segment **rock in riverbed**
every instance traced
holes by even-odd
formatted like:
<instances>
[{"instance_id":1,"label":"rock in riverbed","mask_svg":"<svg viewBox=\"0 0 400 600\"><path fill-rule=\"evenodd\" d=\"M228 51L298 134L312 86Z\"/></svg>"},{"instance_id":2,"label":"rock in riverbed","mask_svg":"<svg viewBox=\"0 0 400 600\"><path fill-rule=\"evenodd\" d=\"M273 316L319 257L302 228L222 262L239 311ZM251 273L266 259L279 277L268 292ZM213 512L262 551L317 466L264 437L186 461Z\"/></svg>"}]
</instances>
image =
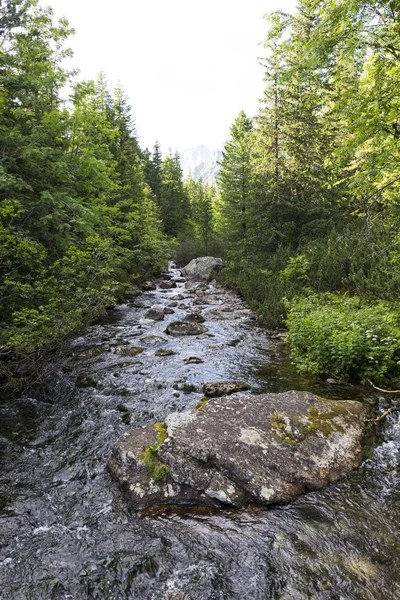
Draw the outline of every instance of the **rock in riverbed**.
<instances>
[{"instance_id":1,"label":"rock in riverbed","mask_svg":"<svg viewBox=\"0 0 400 600\"><path fill-rule=\"evenodd\" d=\"M159 321L164 319L165 308L153 307L146 313L145 317L150 320Z\"/></svg>"},{"instance_id":2,"label":"rock in riverbed","mask_svg":"<svg viewBox=\"0 0 400 600\"><path fill-rule=\"evenodd\" d=\"M250 386L244 382L211 382L203 384L203 391L205 395L212 398L222 396L229 395L237 392L249 390Z\"/></svg>"},{"instance_id":3,"label":"rock in riverbed","mask_svg":"<svg viewBox=\"0 0 400 600\"><path fill-rule=\"evenodd\" d=\"M171 356L177 354L172 349L168 349L162 348L155 351L155 356L162 357Z\"/></svg>"},{"instance_id":4,"label":"rock in riverbed","mask_svg":"<svg viewBox=\"0 0 400 600\"><path fill-rule=\"evenodd\" d=\"M175 282L173 281L162 281L159 286L161 290L168 290L177 287Z\"/></svg>"},{"instance_id":5,"label":"rock in riverbed","mask_svg":"<svg viewBox=\"0 0 400 600\"><path fill-rule=\"evenodd\" d=\"M176 337L192 335L197 335L205 333L209 330L206 327L198 323L184 320L186 321L176 321L169 324L165 331L168 334Z\"/></svg>"},{"instance_id":6,"label":"rock in riverbed","mask_svg":"<svg viewBox=\"0 0 400 600\"><path fill-rule=\"evenodd\" d=\"M190 312L185 315L184 320L187 321L197 323L204 323L206 319L205 318L201 313L196 311L197 312Z\"/></svg>"},{"instance_id":7,"label":"rock in riverbed","mask_svg":"<svg viewBox=\"0 0 400 600\"><path fill-rule=\"evenodd\" d=\"M220 269L225 265L221 258L209 257L201 257L194 259L184 267L181 271L182 275L188 277L192 279L200 279L209 280L214 272Z\"/></svg>"},{"instance_id":8,"label":"rock in riverbed","mask_svg":"<svg viewBox=\"0 0 400 600\"><path fill-rule=\"evenodd\" d=\"M185 362L183 363L188 364L200 364L204 362L201 358L197 357L189 357L183 361Z\"/></svg>"},{"instance_id":9,"label":"rock in riverbed","mask_svg":"<svg viewBox=\"0 0 400 600\"><path fill-rule=\"evenodd\" d=\"M193 410L171 414L163 425L128 431L117 443L108 462L109 470L122 486L132 507L137 510L156 505L181 504L237 507L286 502L309 490L318 489L343 477L360 464L365 422L365 408L361 403L353 401L333 401L319 398L307 392L291 392L253 396L233 396L201 401Z\"/></svg>"}]
</instances>

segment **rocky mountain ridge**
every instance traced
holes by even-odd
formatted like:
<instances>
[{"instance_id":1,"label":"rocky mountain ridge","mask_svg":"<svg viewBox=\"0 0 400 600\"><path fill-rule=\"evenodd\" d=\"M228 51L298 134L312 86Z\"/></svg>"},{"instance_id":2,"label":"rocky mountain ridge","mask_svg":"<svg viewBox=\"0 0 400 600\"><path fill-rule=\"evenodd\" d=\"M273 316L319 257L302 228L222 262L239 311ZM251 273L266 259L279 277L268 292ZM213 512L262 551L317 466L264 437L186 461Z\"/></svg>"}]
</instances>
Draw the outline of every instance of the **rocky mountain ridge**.
<instances>
[{"instance_id":1,"label":"rocky mountain ridge","mask_svg":"<svg viewBox=\"0 0 400 600\"><path fill-rule=\"evenodd\" d=\"M204 183L214 184L220 169L218 162L222 156L222 149L211 150L204 145L200 145L195 148L184 149L180 154L181 158L181 164L185 177L190 173L196 182L201 176Z\"/></svg>"}]
</instances>

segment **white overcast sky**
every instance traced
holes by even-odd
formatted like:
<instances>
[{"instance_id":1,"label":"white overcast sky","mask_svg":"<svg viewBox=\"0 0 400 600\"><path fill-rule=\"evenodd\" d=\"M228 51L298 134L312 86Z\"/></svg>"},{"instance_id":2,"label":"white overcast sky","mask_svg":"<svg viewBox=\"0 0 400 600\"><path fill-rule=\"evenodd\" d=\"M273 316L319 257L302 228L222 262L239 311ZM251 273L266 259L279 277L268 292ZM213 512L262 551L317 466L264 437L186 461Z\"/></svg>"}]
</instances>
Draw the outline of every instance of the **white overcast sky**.
<instances>
[{"instance_id":1,"label":"white overcast sky","mask_svg":"<svg viewBox=\"0 0 400 600\"><path fill-rule=\"evenodd\" d=\"M262 43L266 34L267 24L263 19L264 14L276 9L293 12L297 0L155 0L41 0L41 4L52 6L56 17L66 16L77 32L68 44L74 51L74 65L80 69L79 79L95 78L101 70L105 71L111 87L120 82L130 98L142 147L152 148L155 140L159 139L164 154L169 148L181 150L203 144L212 149L220 147L229 136L229 127L242 108L252 117L257 111L257 100L263 92L263 72L256 58L264 54Z\"/></svg>"}]
</instances>

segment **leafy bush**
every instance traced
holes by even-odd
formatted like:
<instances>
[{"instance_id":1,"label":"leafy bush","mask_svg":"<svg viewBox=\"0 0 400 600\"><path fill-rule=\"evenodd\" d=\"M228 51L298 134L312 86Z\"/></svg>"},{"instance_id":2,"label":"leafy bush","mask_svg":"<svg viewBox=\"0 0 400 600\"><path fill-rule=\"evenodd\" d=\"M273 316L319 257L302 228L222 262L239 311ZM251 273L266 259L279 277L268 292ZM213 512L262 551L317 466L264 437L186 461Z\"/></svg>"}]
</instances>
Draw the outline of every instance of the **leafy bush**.
<instances>
[{"instance_id":1,"label":"leafy bush","mask_svg":"<svg viewBox=\"0 0 400 600\"><path fill-rule=\"evenodd\" d=\"M257 262L253 256L246 257L242 255L238 244L238 248L225 254L225 258L227 265L221 272L218 278L222 284L237 290L242 297L247 301L250 307L258 313L260 323L267 327L277 327L282 326L286 309L281 299L285 296L291 298L302 290L304 286L287 282L280 278L279 274L286 266L290 258L290 249L279 247L275 254Z\"/></svg>"},{"instance_id":2,"label":"leafy bush","mask_svg":"<svg viewBox=\"0 0 400 600\"><path fill-rule=\"evenodd\" d=\"M368 305L362 302L360 298L334 294L326 294L321 296L296 297L291 301L286 301L288 313L286 323L289 330L288 341L291 347L293 361L299 372L317 375L332 376L343 382L358 381L365 383L369 380L380 382L400 378L400 316L384 302Z\"/></svg>"}]
</instances>

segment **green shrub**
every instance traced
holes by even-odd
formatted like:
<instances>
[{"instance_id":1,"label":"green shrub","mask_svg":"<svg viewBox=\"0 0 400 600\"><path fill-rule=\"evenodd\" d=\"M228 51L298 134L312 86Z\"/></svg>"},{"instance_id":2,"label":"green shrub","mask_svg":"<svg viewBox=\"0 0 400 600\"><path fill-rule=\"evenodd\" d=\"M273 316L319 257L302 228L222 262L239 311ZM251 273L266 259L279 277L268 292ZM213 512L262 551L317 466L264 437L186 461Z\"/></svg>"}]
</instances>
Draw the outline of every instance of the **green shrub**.
<instances>
[{"instance_id":1,"label":"green shrub","mask_svg":"<svg viewBox=\"0 0 400 600\"><path fill-rule=\"evenodd\" d=\"M343 382L358 381L365 383L369 380L381 382L397 379L400 375L400 316L389 308L385 302L367 305L357 297L349 297L337 294L326 294L321 296L296 297L291 301L286 301L288 313L286 323L289 330L288 341L291 347L293 361L299 372L317 375L331 376Z\"/></svg>"}]
</instances>

